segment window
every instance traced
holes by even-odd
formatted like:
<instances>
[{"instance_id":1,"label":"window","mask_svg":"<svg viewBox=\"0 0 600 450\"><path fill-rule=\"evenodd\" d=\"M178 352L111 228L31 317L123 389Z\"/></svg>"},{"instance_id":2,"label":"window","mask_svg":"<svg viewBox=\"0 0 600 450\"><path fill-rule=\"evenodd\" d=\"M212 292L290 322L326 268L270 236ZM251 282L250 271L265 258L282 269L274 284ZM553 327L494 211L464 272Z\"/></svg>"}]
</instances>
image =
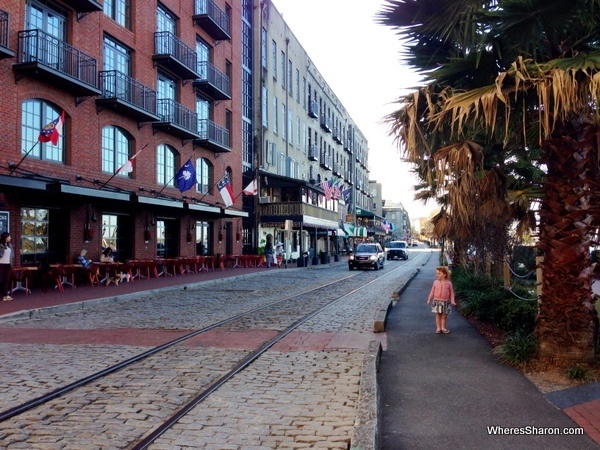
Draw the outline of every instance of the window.
<instances>
[{"instance_id":1,"label":"window","mask_svg":"<svg viewBox=\"0 0 600 450\"><path fill-rule=\"evenodd\" d=\"M33 0L29 0L26 5L26 29L40 29L49 35L49 39L55 38L61 41L66 41L66 33L68 12L54 3ZM49 49L58 47L55 45L48 45Z\"/></svg>"},{"instance_id":2,"label":"window","mask_svg":"<svg viewBox=\"0 0 600 450\"><path fill-rule=\"evenodd\" d=\"M296 99L297 103L300 103L300 73L298 69L297 68L295 72L296 74L295 81L296 79L295 87Z\"/></svg>"},{"instance_id":3,"label":"window","mask_svg":"<svg viewBox=\"0 0 600 450\"><path fill-rule=\"evenodd\" d=\"M177 96L177 81L173 78L162 72L158 73L157 94L157 98L159 101L157 105L157 111L162 121L169 122L175 122L175 103ZM171 100L169 101L163 101L165 100Z\"/></svg>"},{"instance_id":4,"label":"window","mask_svg":"<svg viewBox=\"0 0 600 450\"><path fill-rule=\"evenodd\" d=\"M66 127L64 123L62 131L56 145L51 142L39 142L38 138L41 130L47 125L58 118L61 114L62 110L42 100L36 99L24 101L22 105L21 134L21 142L22 154L26 154L30 149L29 157L50 161L62 163L65 161L65 140L63 137L66 131Z\"/></svg>"},{"instance_id":5,"label":"window","mask_svg":"<svg viewBox=\"0 0 600 450\"><path fill-rule=\"evenodd\" d=\"M127 75L131 75L131 59L130 50L121 44L107 36L104 37L103 52L103 70L115 70Z\"/></svg>"},{"instance_id":6,"label":"window","mask_svg":"<svg viewBox=\"0 0 600 450\"><path fill-rule=\"evenodd\" d=\"M176 24L177 25L176 17L165 8L163 6L159 5L157 9L157 32L169 32L176 36L177 32Z\"/></svg>"},{"instance_id":7,"label":"window","mask_svg":"<svg viewBox=\"0 0 600 450\"><path fill-rule=\"evenodd\" d=\"M198 193L208 194L212 186L212 172L210 163L204 158L198 158L196 161L196 168L197 186L196 188Z\"/></svg>"},{"instance_id":8,"label":"window","mask_svg":"<svg viewBox=\"0 0 600 450\"><path fill-rule=\"evenodd\" d=\"M287 123L287 119L286 114L285 105L282 104L281 113L281 131L282 129L281 135L284 140L288 139L287 138L286 129Z\"/></svg>"},{"instance_id":9,"label":"window","mask_svg":"<svg viewBox=\"0 0 600 450\"><path fill-rule=\"evenodd\" d=\"M294 134L293 129L293 120L294 116L293 111L289 110L288 111L288 141L292 146L293 144L293 138Z\"/></svg>"},{"instance_id":10,"label":"window","mask_svg":"<svg viewBox=\"0 0 600 450\"><path fill-rule=\"evenodd\" d=\"M302 131L301 126L301 122L300 117L297 117L296 126L296 134L297 132L296 141L296 146L299 150L301 147L301 133Z\"/></svg>"},{"instance_id":11,"label":"window","mask_svg":"<svg viewBox=\"0 0 600 450\"><path fill-rule=\"evenodd\" d=\"M276 135L278 132L278 102L277 97L273 96L273 131Z\"/></svg>"},{"instance_id":12,"label":"window","mask_svg":"<svg viewBox=\"0 0 600 450\"><path fill-rule=\"evenodd\" d=\"M167 186L174 186L176 154L175 149L165 144L157 146L157 159L156 163L157 183Z\"/></svg>"},{"instance_id":13,"label":"window","mask_svg":"<svg viewBox=\"0 0 600 450\"><path fill-rule=\"evenodd\" d=\"M49 246L48 238L49 236L49 209L25 208L21 208L21 255L22 263L32 264L47 258Z\"/></svg>"},{"instance_id":14,"label":"window","mask_svg":"<svg viewBox=\"0 0 600 450\"><path fill-rule=\"evenodd\" d=\"M292 62L290 59L288 62L288 81L287 86L288 92L290 97L293 96L293 71Z\"/></svg>"},{"instance_id":15,"label":"window","mask_svg":"<svg viewBox=\"0 0 600 450\"><path fill-rule=\"evenodd\" d=\"M106 214L102 214L102 249L110 247L115 253L114 257L116 257L116 252L118 251L118 247L117 243L118 239L118 218L116 215Z\"/></svg>"},{"instance_id":16,"label":"window","mask_svg":"<svg viewBox=\"0 0 600 450\"><path fill-rule=\"evenodd\" d=\"M261 110L262 118L262 123L263 127L268 127L268 90L267 88L263 86L262 89L262 112Z\"/></svg>"},{"instance_id":17,"label":"window","mask_svg":"<svg viewBox=\"0 0 600 450\"><path fill-rule=\"evenodd\" d=\"M272 40L271 50L272 54L272 67L273 79L277 80L277 73L278 69L277 60L277 46L276 41Z\"/></svg>"},{"instance_id":18,"label":"window","mask_svg":"<svg viewBox=\"0 0 600 450\"><path fill-rule=\"evenodd\" d=\"M209 235L210 237L210 226L209 222L204 222L196 221L196 255L207 255L211 254L211 250L209 246L210 242Z\"/></svg>"},{"instance_id":19,"label":"window","mask_svg":"<svg viewBox=\"0 0 600 450\"><path fill-rule=\"evenodd\" d=\"M286 86L286 62L285 53L281 50L280 56L281 62L280 60L281 66L281 84L284 90L285 90Z\"/></svg>"},{"instance_id":20,"label":"window","mask_svg":"<svg viewBox=\"0 0 600 450\"><path fill-rule=\"evenodd\" d=\"M210 120L210 103L207 99L197 96L196 99L196 110L198 122L198 132L203 138L207 138L209 135L209 125L208 121Z\"/></svg>"},{"instance_id":21,"label":"window","mask_svg":"<svg viewBox=\"0 0 600 450\"><path fill-rule=\"evenodd\" d=\"M261 33L261 65L263 69L267 69L267 31L263 26Z\"/></svg>"},{"instance_id":22,"label":"window","mask_svg":"<svg viewBox=\"0 0 600 450\"><path fill-rule=\"evenodd\" d=\"M103 4L103 8L104 14L111 18L113 20L120 25L128 29L131 29L130 12L130 0L104 0Z\"/></svg>"},{"instance_id":23,"label":"window","mask_svg":"<svg viewBox=\"0 0 600 450\"><path fill-rule=\"evenodd\" d=\"M112 126L108 126L102 129L102 172L114 173L124 165L131 155L131 140L128 136L125 131L117 127ZM116 176L132 176L126 172L122 172Z\"/></svg>"},{"instance_id":24,"label":"window","mask_svg":"<svg viewBox=\"0 0 600 450\"><path fill-rule=\"evenodd\" d=\"M198 66L197 70L200 75L200 79L204 80L208 79L208 68L206 63L211 62L211 49L209 45L204 41L197 36L196 45L196 50L197 56Z\"/></svg>"}]
</instances>

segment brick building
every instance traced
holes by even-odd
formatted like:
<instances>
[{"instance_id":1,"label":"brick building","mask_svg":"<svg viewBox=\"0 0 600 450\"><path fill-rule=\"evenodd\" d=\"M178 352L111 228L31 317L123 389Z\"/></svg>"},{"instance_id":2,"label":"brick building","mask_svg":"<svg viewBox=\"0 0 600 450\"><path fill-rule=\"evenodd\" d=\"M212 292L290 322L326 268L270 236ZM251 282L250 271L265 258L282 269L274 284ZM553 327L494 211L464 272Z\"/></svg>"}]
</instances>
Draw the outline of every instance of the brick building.
<instances>
[{"instance_id":1,"label":"brick building","mask_svg":"<svg viewBox=\"0 0 600 450\"><path fill-rule=\"evenodd\" d=\"M237 254L242 252L242 220L249 215L243 211L241 199L226 209L216 184L228 172L235 197L242 191L242 26L242 2L218 0L146 0L10 0L2 2L0 17L0 75L3 140L0 158L0 226L9 227L17 250L17 263L34 263L44 258L51 262L72 262L82 247L88 248L88 256L97 261L103 246L113 247L118 259L187 256L199 252ZM182 192L176 187L176 172L190 159L197 171L198 182L189 190ZM62 135L56 144L37 140L41 129L64 114ZM120 170L132 158L133 171Z\"/></svg>"}]
</instances>

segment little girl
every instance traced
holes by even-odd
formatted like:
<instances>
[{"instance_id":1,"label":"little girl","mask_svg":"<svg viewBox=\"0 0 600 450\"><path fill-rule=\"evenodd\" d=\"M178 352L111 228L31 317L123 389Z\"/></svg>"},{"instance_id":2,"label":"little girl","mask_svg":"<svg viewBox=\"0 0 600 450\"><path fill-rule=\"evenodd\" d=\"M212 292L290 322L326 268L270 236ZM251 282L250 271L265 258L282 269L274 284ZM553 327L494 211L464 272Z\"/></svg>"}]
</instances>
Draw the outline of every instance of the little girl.
<instances>
[{"instance_id":1,"label":"little girl","mask_svg":"<svg viewBox=\"0 0 600 450\"><path fill-rule=\"evenodd\" d=\"M442 333L447 334L451 332L446 327L447 317L451 311L450 304L456 306L452 283L449 279L450 278L449 271L444 267L438 267L436 270L436 279L433 283L433 285L427 301L427 304L432 306L432 312L436 314L436 333L438 334Z\"/></svg>"}]
</instances>

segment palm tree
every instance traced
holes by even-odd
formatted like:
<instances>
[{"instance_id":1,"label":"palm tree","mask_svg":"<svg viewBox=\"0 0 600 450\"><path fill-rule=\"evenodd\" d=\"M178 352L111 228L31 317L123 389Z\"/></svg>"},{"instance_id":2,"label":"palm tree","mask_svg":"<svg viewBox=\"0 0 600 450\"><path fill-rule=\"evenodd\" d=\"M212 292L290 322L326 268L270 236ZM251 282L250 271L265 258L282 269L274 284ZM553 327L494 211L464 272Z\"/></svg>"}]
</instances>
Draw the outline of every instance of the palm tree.
<instances>
[{"instance_id":1,"label":"palm tree","mask_svg":"<svg viewBox=\"0 0 600 450\"><path fill-rule=\"evenodd\" d=\"M498 0L456 2L449 0L389 0L380 15L381 22L397 29L410 46L409 63L424 73L427 85L404 100L402 108L393 115L394 131L404 146L404 152L416 161L434 153L430 149L462 141L475 132L486 131L485 143L507 162L514 160L514 156L541 153L540 163L545 170L539 214L539 246L544 255L542 292L536 325L536 337L539 358L564 363L590 360L594 357L597 316L594 308L590 280L592 270L589 258L589 246L598 229L600 213L600 156L600 117L597 107L600 96L600 6L595 0Z\"/></svg>"}]
</instances>

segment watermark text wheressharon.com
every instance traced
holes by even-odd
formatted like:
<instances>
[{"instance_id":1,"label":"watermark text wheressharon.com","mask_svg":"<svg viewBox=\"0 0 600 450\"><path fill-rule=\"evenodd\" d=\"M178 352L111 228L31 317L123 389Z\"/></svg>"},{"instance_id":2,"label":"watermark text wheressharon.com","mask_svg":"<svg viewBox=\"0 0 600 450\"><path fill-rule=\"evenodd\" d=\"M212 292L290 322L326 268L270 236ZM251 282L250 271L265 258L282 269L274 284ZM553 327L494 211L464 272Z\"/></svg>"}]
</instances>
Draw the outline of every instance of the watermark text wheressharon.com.
<instances>
[{"instance_id":1,"label":"watermark text wheressharon.com","mask_svg":"<svg viewBox=\"0 0 600 450\"><path fill-rule=\"evenodd\" d=\"M566 427L562 428L558 427L537 427L533 426L513 427L491 426L487 427L488 434L493 435L584 435L584 429L580 427Z\"/></svg>"}]
</instances>

